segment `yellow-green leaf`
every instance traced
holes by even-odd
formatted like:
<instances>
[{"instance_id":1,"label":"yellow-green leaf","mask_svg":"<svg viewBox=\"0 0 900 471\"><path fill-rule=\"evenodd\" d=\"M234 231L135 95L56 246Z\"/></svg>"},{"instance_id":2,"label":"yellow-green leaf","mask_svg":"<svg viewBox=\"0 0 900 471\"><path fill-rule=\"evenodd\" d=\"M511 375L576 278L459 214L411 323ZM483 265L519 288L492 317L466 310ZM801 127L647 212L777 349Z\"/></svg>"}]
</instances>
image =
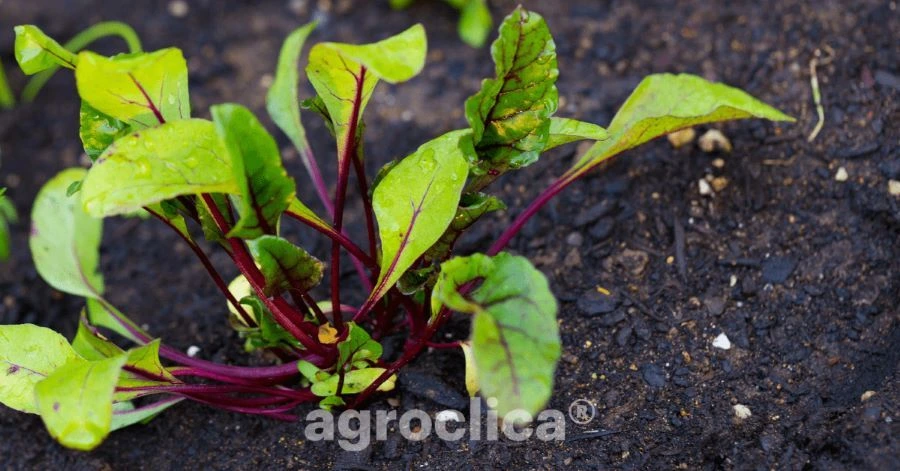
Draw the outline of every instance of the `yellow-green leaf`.
<instances>
[{"instance_id":1,"label":"yellow-green leaf","mask_svg":"<svg viewBox=\"0 0 900 471\"><path fill-rule=\"evenodd\" d=\"M21 25L14 28L16 37L14 48L16 59L25 74L32 75L59 65L71 69L75 69L78 57L41 31L38 27L31 25Z\"/></svg>"},{"instance_id":2,"label":"yellow-green leaf","mask_svg":"<svg viewBox=\"0 0 900 471\"><path fill-rule=\"evenodd\" d=\"M569 143L581 140L590 140L599 141L609 138L606 130L595 124L567 118L552 117L550 121L549 136L544 151Z\"/></svg>"},{"instance_id":3,"label":"yellow-green leaf","mask_svg":"<svg viewBox=\"0 0 900 471\"><path fill-rule=\"evenodd\" d=\"M607 130L609 138L599 142L589 149L571 169L569 174L580 175L613 156L653 139L687 127L708 123L751 118L761 118L776 121L795 121L791 117L753 97L744 91L724 84L711 82L693 75L654 74L643 79L614 117Z\"/></svg>"},{"instance_id":4,"label":"yellow-green leaf","mask_svg":"<svg viewBox=\"0 0 900 471\"><path fill-rule=\"evenodd\" d=\"M27 413L38 413L34 393L35 385L69 362L80 358L63 336L49 329L31 324L0 325L0 402L8 407Z\"/></svg>"},{"instance_id":5,"label":"yellow-green leaf","mask_svg":"<svg viewBox=\"0 0 900 471\"><path fill-rule=\"evenodd\" d=\"M182 195L209 193L240 193L239 187L234 177L228 152L220 139L212 122L199 119L191 119L170 122L155 128L138 131L118 140L103 153L93 165L83 183L81 193L82 201L88 213L98 217L135 212L144 206Z\"/></svg>"},{"instance_id":6,"label":"yellow-green leaf","mask_svg":"<svg viewBox=\"0 0 900 471\"><path fill-rule=\"evenodd\" d=\"M63 171L46 183L37 195L32 211L32 228L29 240L31 254L38 272L45 281L56 289L72 294L90 298L100 298L104 289L103 276L98 272L99 250L102 234L102 221L85 213L79 201L79 194L67 197L67 191L70 185L83 179L86 173L84 169L74 168Z\"/></svg>"},{"instance_id":7,"label":"yellow-green leaf","mask_svg":"<svg viewBox=\"0 0 900 471\"><path fill-rule=\"evenodd\" d=\"M125 121L136 129L154 126L163 122L190 118L187 65L181 51L174 47L153 52L118 55L110 58L88 51L79 52L75 76L79 95L95 109L118 120Z\"/></svg>"}]
</instances>

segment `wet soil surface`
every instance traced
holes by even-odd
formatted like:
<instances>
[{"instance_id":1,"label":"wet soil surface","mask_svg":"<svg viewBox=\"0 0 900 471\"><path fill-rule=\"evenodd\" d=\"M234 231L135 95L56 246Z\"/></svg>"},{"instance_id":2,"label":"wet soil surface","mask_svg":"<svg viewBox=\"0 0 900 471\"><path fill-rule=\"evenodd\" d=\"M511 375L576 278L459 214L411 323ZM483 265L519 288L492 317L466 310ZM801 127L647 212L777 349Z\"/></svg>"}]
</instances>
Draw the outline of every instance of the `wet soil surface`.
<instances>
[{"instance_id":1,"label":"wet soil surface","mask_svg":"<svg viewBox=\"0 0 900 471\"><path fill-rule=\"evenodd\" d=\"M7 469L245 469L268 467L299 469L599 469L890 469L900 454L900 324L900 197L889 195L889 180L900 180L900 57L896 1L639 2L574 1L523 1L547 17L560 53L561 114L604 124L642 76L652 72L690 72L738 86L799 118L794 126L747 121L719 126L735 146L732 153L704 153L695 144L676 149L661 139L626 155L570 188L527 227L511 248L530 257L546 273L559 300L564 353L550 406L565 411L576 398L592 401L599 411L586 426L567 422L567 441L408 442L396 430L361 452L345 452L335 443L305 441L301 427L183 403L147 425L117 431L92 454L67 451L51 441L38 418L0 409L0 467ZM186 16L172 16L167 2L68 2L4 0L0 4L0 51L7 70L13 65L11 26L33 22L55 37L67 38L98 20L121 19L135 26L149 50L172 45L183 48L190 62L193 108L204 118L209 105L227 100L245 103L262 115L264 95L282 38L293 28L315 17L322 22L312 40L372 41L423 21L430 39L427 70L409 84L380 87L366 113L370 171L442 132L463 126L462 103L493 70L488 51L464 47L455 35L456 13L441 2L423 0L407 11L392 12L383 1L190 2ZM191 253L158 223L116 219L107 223L102 260L111 300L170 344L183 349L197 345L203 358L232 363L263 362L246 356L225 321L224 306ZM2 182L26 216L38 187L62 168L84 164L77 137L77 102L71 77L61 72L35 102L1 114ZM73 335L81 301L53 291L37 277L26 248L27 218L13 229L14 258L0 268L1 323L35 322ZM434 350L407 369L397 390L373 401L371 408L425 409L431 413L465 404L461 354ZM563 171L575 153L570 149L546 155L540 163L499 183L506 203L516 209ZM823 51L818 73L825 110L825 128L811 144L806 140L816 121L808 64L817 49ZM515 213L515 209L484 224L463 244L466 250L484 249ZM332 145L318 120L307 117L307 127L323 165ZM327 253L325 243L297 229L291 233L315 253ZM300 161L280 136L289 170L302 177ZM491 2L496 20L513 8L512 1ZM449 339L467 335L462 318L448 328ZM111 54L121 46L111 39L98 47ZM710 194L701 194L699 181L710 176ZM23 77L12 72L13 86L21 88Z\"/></svg>"}]
</instances>

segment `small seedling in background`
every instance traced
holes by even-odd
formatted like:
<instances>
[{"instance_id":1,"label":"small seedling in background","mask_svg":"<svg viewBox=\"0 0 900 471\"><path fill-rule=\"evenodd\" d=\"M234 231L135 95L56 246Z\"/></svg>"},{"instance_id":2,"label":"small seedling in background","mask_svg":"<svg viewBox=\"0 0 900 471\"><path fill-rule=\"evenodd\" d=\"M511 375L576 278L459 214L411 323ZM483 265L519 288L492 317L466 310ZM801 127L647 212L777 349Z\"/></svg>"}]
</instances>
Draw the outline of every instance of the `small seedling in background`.
<instances>
[{"instance_id":1,"label":"small seedling in background","mask_svg":"<svg viewBox=\"0 0 900 471\"><path fill-rule=\"evenodd\" d=\"M460 17L458 25L458 33L461 39L472 47L479 48L485 44L490 33L493 23L490 11L485 0L443 0L448 4L460 11ZM390 0L391 7L395 9L404 9L411 5L415 0Z\"/></svg>"},{"instance_id":2,"label":"small seedling in background","mask_svg":"<svg viewBox=\"0 0 900 471\"><path fill-rule=\"evenodd\" d=\"M0 393L0 403L25 412L40 414L51 434L64 445L84 450L97 446L111 431L149 418L185 399L233 411L292 421L296 405L314 400L324 407L357 407L377 391L391 390L402 368L428 347L463 348L467 358L467 389L495 399L500 416L516 409L534 415L548 402L561 349L555 299L544 276L526 258L501 251L531 217L557 193L604 161L661 135L704 123L749 118L791 121L789 117L740 90L689 75L653 74L641 82L607 128L555 115L558 105L556 48L548 28L540 15L518 8L504 20L492 49L496 74L464 103L468 127L433 138L406 157L388 164L373 178L365 172L363 142L365 109L379 81L398 83L411 79L423 68L426 55L425 31L418 25L383 41L362 45L326 42L311 47L306 74L317 95L304 101L304 107L321 115L336 141L337 180L332 198L306 139L299 106L297 64L301 49L314 24L296 30L285 42L266 105L271 117L297 148L326 213L320 216L297 197L295 183L282 166L277 143L248 109L234 103L213 106L210 120L191 118L186 60L177 48L108 57L85 51L75 55L32 26L17 26L16 56L25 73L37 73L59 65L73 69L82 105L80 135L92 167L64 170L42 188L33 207L30 247L38 272L53 288L88 299L74 342L33 324L0 327ZM162 343L106 300L103 277L98 271L102 218L145 211L175 231L196 255L224 296L222 310L251 350L268 350L283 360L279 365L260 367L229 366L191 357ZM583 139L596 142L512 222L485 254L456 255L454 248L460 235L490 213L507 208L498 196L486 193L501 175L532 165L547 150ZM279 234L287 219L309 226L331 240L331 253L313 255ZM365 243L358 244L344 226L351 176L355 177L365 219ZM439 345L432 341L454 312L472 317L470 341ZM228 284L199 245L201 236L228 253L240 275ZM404 332L407 340L397 358L386 358L380 340ZM352 259L359 281L341 283L342 254ZM348 305L349 293L364 288L362 305ZM134 345L126 351L105 336L112 333Z\"/></svg>"}]
</instances>

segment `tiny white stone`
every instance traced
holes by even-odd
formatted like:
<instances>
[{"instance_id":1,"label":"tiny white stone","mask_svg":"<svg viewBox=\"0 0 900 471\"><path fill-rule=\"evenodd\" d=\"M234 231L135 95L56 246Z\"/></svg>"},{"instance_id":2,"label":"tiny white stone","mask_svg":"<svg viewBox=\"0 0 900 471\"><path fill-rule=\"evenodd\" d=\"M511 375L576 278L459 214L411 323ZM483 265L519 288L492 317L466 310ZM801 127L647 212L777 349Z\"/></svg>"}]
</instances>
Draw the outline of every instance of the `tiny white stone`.
<instances>
[{"instance_id":1,"label":"tiny white stone","mask_svg":"<svg viewBox=\"0 0 900 471\"><path fill-rule=\"evenodd\" d=\"M187 351L187 355L190 357L194 357L200 352L201 348L194 345L192 345L188 347Z\"/></svg>"},{"instance_id":2,"label":"tiny white stone","mask_svg":"<svg viewBox=\"0 0 900 471\"><path fill-rule=\"evenodd\" d=\"M872 398L874 396L875 396L876 392L871 390L866 390L861 396L861 402L865 402Z\"/></svg>"},{"instance_id":3,"label":"tiny white stone","mask_svg":"<svg viewBox=\"0 0 900 471\"><path fill-rule=\"evenodd\" d=\"M725 333L721 333L713 340L712 345L713 347L725 350L729 350L731 348L731 344L730 340Z\"/></svg>"},{"instance_id":4,"label":"tiny white stone","mask_svg":"<svg viewBox=\"0 0 900 471\"><path fill-rule=\"evenodd\" d=\"M752 415L751 410L747 406L740 404L735 404L733 408L735 415L738 419L743 420L750 418Z\"/></svg>"},{"instance_id":5,"label":"tiny white stone","mask_svg":"<svg viewBox=\"0 0 900 471\"><path fill-rule=\"evenodd\" d=\"M900 181L896 180L889 180L888 185L888 191L890 195L895 196L900 196Z\"/></svg>"},{"instance_id":6,"label":"tiny white stone","mask_svg":"<svg viewBox=\"0 0 900 471\"><path fill-rule=\"evenodd\" d=\"M168 10L171 15L178 18L182 18L186 16L189 11L189 7L186 1L182 0L174 0L168 4Z\"/></svg>"},{"instance_id":7,"label":"tiny white stone","mask_svg":"<svg viewBox=\"0 0 900 471\"><path fill-rule=\"evenodd\" d=\"M849 177L847 170L843 167L839 167L834 177L836 181L841 182L847 181Z\"/></svg>"},{"instance_id":8,"label":"tiny white stone","mask_svg":"<svg viewBox=\"0 0 900 471\"><path fill-rule=\"evenodd\" d=\"M444 410L436 413L435 419L440 422L461 422L463 419L462 415L459 411L451 410Z\"/></svg>"},{"instance_id":9,"label":"tiny white stone","mask_svg":"<svg viewBox=\"0 0 900 471\"><path fill-rule=\"evenodd\" d=\"M734 287L737 284L738 280L737 276L732 274L730 277L729 284L730 287Z\"/></svg>"},{"instance_id":10,"label":"tiny white stone","mask_svg":"<svg viewBox=\"0 0 900 471\"><path fill-rule=\"evenodd\" d=\"M699 179L698 184L699 194L706 196L711 195L713 192L711 185L704 179Z\"/></svg>"}]
</instances>

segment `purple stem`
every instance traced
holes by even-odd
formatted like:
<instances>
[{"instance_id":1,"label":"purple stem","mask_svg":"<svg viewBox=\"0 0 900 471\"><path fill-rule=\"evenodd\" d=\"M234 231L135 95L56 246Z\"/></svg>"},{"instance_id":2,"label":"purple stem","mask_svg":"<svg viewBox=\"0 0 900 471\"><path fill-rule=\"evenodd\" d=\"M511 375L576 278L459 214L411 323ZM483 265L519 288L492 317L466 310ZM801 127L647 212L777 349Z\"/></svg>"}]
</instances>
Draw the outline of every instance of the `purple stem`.
<instances>
[{"instance_id":1,"label":"purple stem","mask_svg":"<svg viewBox=\"0 0 900 471\"><path fill-rule=\"evenodd\" d=\"M525 209L501 235L495 243L490 248L486 254L493 256L505 248L508 243L522 228L534 214L535 214L547 203L555 196L573 182L578 177L573 177L568 173L562 176L558 179L545 190Z\"/></svg>"},{"instance_id":2,"label":"purple stem","mask_svg":"<svg viewBox=\"0 0 900 471\"><path fill-rule=\"evenodd\" d=\"M309 143L304 140L304 146L298 149L301 155L301 158L310 176L318 196L325 208L329 216L333 218L334 211L334 207L328 193L327 187Z\"/></svg>"}]
</instances>

